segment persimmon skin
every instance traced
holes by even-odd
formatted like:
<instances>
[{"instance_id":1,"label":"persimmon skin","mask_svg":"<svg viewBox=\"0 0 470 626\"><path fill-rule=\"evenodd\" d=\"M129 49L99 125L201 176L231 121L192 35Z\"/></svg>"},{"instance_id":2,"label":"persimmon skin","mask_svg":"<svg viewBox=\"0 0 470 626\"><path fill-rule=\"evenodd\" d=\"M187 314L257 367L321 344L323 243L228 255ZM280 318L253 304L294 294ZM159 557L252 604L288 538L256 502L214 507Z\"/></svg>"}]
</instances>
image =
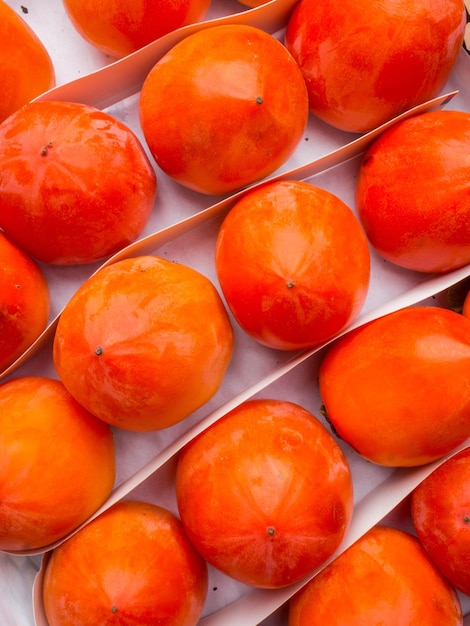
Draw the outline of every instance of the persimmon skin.
<instances>
[{"instance_id":1,"label":"persimmon skin","mask_svg":"<svg viewBox=\"0 0 470 626\"><path fill-rule=\"evenodd\" d=\"M110 494L115 478L114 439L109 427L91 415L72 398L59 380L38 376L27 376L10 380L0 386L0 549L5 551L34 550L42 548L62 538L77 527L98 509Z\"/></svg>"},{"instance_id":2,"label":"persimmon skin","mask_svg":"<svg viewBox=\"0 0 470 626\"><path fill-rule=\"evenodd\" d=\"M466 448L443 463L414 490L411 497L411 513L414 527L421 542L439 571L458 589L469 596L470 592L470 483L470 448Z\"/></svg>"},{"instance_id":3,"label":"persimmon skin","mask_svg":"<svg viewBox=\"0 0 470 626\"><path fill-rule=\"evenodd\" d=\"M314 578L290 600L288 626L342 626L346 624L350 626L421 626L461 626L463 622L460 603L454 590L436 569L415 536L394 528L383 526L376 526L340 555Z\"/></svg>"},{"instance_id":4,"label":"persimmon skin","mask_svg":"<svg viewBox=\"0 0 470 626\"><path fill-rule=\"evenodd\" d=\"M466 14L463 0L407 0L399 2L395 0L349 0L339 3L333 1L301 0L296 6L288 22L285 36L286 46L297 61L303 73L307 86L311 111L324 121L342 130L358 133L367 132L406 110L437 95L444 86L456 61L463 42Z\"/></svg>"},{"instance_id":5,"label":"persimmon skin","mask_svg":"<svg viewBox=\"0 0 470 626\"><path fill-rule=\"evenodd\" d=\"M178 458L176 473L176 497L181 520L192 543L207 561L228 575L245 584L263 588L277 588L296 582L311 572L332 554L340 543L349 524L353 504L352 481L348 463L340 447L324 426L310 413L295 403L269 399L247 401L216 422L185 447Z\"/></svg>"},{"instance_id":6,"label":"persimmon skin","mask_svg":"<svg viewBox=\"0 0 470 626\"><path fill-rule=\"evenodd\" d=\"M21 249L0 232L0 372L10 365L33 343L45 329L49 320L50 308L50 292L45 276L38 264Z\"/></svg>"},{"instance_id":7,"label":"persimmon skin","mask_svg":"<svg viewBox=\"0 0 470 626\"><path fill-rule=\"evenodd\" d=\"M232 24L212 27L186 37L160 59L149 73L142 88L140 100L140 118L145 138L158 166L173 179L194 190L208 194L223 194L234 191L267 176L283 164L295 150L305 130L308 118L308 101L305 84L298 66L282 44L271 35L255 27Z\"/></svg>"},{"instance_id":8,"label":"persimmon skin","mask_svg":"<svg viewBox=\"0 0 470 626\"><path fill-rule=\"evenodd\" d=\"M63 0L64 7L73 25L83 38L104 53L116 58L130 54L159 38L176 29L199 21L204 17L210 5L210 0L98 0Z\"/></svg>"},{"instance_id":9,"label":"persimmon skin","mask_svg":"<svg viewBox=\"0 0 470 626\"><path fill-rule=\"evenodd\" d=\"M0 0L0 39L2 43L2 53L0 57L0 81L2 92L0 100L0 123L31 100L55 86L55 72L52 60L47 50L39 38L26 22L8 5L4 1Z\"/></svg>"},{"instance_id":10,"label":"persimmon skin","mask_svg":"<svg viewBox=\"0 0 470 626\"><path fill-rule=\"evenodd\" d=\"M149 431L168 427L182 420L210 399L221 385L233 351L233 330L222 301L213 284L203 275L187 266L156 257L145 256L119 261L102 269L83 284L64 308L58 323L53 348L53 358L58 375L72 395L91 412L108 423L121 428L138 431Z\"/></svg>"},{"instance_id":11,"label":"persimmon skin","mask_svg":"<svg viewBox=\"0 0 470 626\"><path fill-rule=\"evenodd\" d=\"M28 104L0 124L0 226L10 238L36 259L46 263L66 265L90 263L107 257L135 240L147 223L156 198L156 174L137 136L124 124L103 111L78 103L51 101L42 101Z\"/></svg>"},{"instance_id":12,"label":"persimmon skin","mask_svg":"<svg viewBox=\"0 0 470 626\"><path fill-rule=\"evenodd\" d=\"M320 392L329 420L340 437L366 459L384 466L413 466L428 463L445 455L470 436L470 321L454 311L430 306L408 307L377 319L346 334L329 347L320 367L319 378Z\"/></svg>"},{"instance_id":13,"label":"persimmon skin","mask_svg":"<svg viewBox=\"0 0 470 626\"><path fill-rule=\"evenodd\" d=\"M360 167L356 190L356 204L359 218L371 244L382 257L399 266L420 272L439 273L449 271L470 263L470 164L467 158L470 147L470 112L439 110L418 115L398 123L380 136L365 153Z\"/></svg>"},{"instance_id":14,"label":"persimmon skin","mask_svg":"<svg viewBox=\"0 0 470 626\"><path fill-rule=\"evenodd\" d=\"M124 500L115 504L53 551L45 569L43 587L44 608L50 626L104 626L116 624L123 626L158 624L162 626L196 626L202 611L207 591L208 575L206 564L189 542L177 517L162 507L141 501Z\"/></svg>"},{"instance_id":15,"label":"persimmon skin","mask_svg":"<svg viewBox=\"0 0 470 626\"><path fill-rule=\"evenodd\" d=\"M346 327L357 316L363 305L368 291L370 270L370 257L368 244L360 224L348 206L332 193L310 184L296 181L279 181L247 193L233 206L220 227L216 243L215 259L218 278L226 300L236 320L244 330L259 342L272 348L284 350L298 350L311 347L329 339Z\"/></svg>"}]
</instances>

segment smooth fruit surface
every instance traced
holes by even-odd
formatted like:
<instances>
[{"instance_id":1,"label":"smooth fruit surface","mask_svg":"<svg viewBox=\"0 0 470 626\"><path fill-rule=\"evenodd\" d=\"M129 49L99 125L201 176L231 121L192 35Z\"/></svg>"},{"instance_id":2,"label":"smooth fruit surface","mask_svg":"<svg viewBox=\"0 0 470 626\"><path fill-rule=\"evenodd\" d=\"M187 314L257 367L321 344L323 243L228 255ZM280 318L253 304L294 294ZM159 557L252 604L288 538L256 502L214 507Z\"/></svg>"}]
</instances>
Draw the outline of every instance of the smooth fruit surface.
<instances>
[{"instance_id":1,"label":"smooth fruit surface","mask_svg":"<svg viewBox=\"0 0 470 626\"><path fill-rule=\"evenodd\" d=\"M329 339L349 324L359 313L368 291L370 264L368 244L360 224L348 206L332 193L307 183L294 181L282 181L269 184L246 194L234 205L221 225L216 244L216 265L219 281L228 304L235 318L243 329L261 343L277 349L294 350L313 346Z\"/></svg>"},{"instance_id":2,"label":"smooth fruit surface","mask_svg":"<svg viewBox=\"0 0 470 626\"><path fill-rule=\"evenodd\" d=\"M118 624L122 626L148 625L171 626L196 626L204 604L207 591L207 566L189 542L177 517L162 507L141 501L128 500L115 504L53 551L45 570L43 588L44 609L50 626L109 626Z\"/></svg>"},{"instance_id":3,"label":"smooth fruit surface","mask_svg":"<svg viewBox=\"0 0 470 626\"><path fill-rule=\"evenodd\" d=\"M48 284L42 271L36 262L0 232L0 372L12 363L33 343L46 327L48 322L50 309L50 296Z\"/></svg>"},{"instance_id":4,"label":"smooth fruit surface","mask_svg":"<svg viewBox=\"0 0 470 626\"><path fill-rule=\"evenodd\" d=\"M0 57L0 81L2 92L0 100L0 123L21 107L34 98L55 86L55 73L52 61L47 50L38 37L26 22L8 5L0 0L0 38L2 42L2 53Z\"/></svg>"},{"instance_id":5,"label":"smooth fruit surface","mask_svg":"<svg viewBox=\"0 0 470 626\"><path fill-rule=\"evenodd\" d=\"M50 378L35 376L17 378L2 384L0 390L0 549L10 551L41 548L60 539L73 530L97 510L110 494L115 478L115 464L113 436L108 426L91 415L72 398L60 381Z\"/></svg>"},{"instance_id":6,"label":"smooth fruit surface","mask_svg":"<svg viewBox=\"0 0 470 626\"><path fill-rule=\"evenodd\" d=\"M403 309L372 321L340 338L329 349L321 364L319 377L320 391L329 420L339 435L361 455L373 462L388 466L408 466L424 464L439 458L470 437L470 321L457 313L446 309L429 306L417 306Z\"/></svg>"},{"instance_id":7,"label":"smooth fruit surface","mask_svg":"<svg viewBox=\"0 0 470 626\"><path fill-rule=\"evenodd\" d=\"M465 594L470 595L470 448L466 448L449 459L435 470L412 492L411 505L412 520L418 536L429 555L442 574L457 588Z\"/></svg>"},{"instance_id":8,"label":"smooth fruit surface","mask_svg":"<svg viewBox=\"0 0 470 626\"><path fill-rule=\"evenodd\" d=\"M156 176L139 140L123 123L104 112L84 104L54 101L44 101L27 105L0 124L0 226L8 236L32 256L41 261L56 264L76 264L89 263L110 255L136 239L148 221L156 195Z\"/></svg>"},{"instance_id":9,"label":"smooth fruit surface","mask_svg":"<svg viewBox=\"0 0 470 626\"><path fill-rule=\"evenodd\" d=\"M176 493L180 517L191 541L208 562L235 579L254 587L277 588L298 581L317 567L333 553L340 543L349 524L353 507L352 479L345 456L336 441L313 415L298 405L280 400L250 400L233 410L188 444L179 456L176 473Z\"/></svg>"},{"instance_id":10,"label":"smooth fruit surface","mask_svg":"<svg viewBox=\"0 0 470 626\"><path fill-rule=\"evenodd\" d=\"M397 529L378 525L370 530L308 583L290 602L288 626L297 626L377 626L461 626L463 622L460 603L453 589L444 579L433 565L416 537Z\"/></svg>"},{"instance_id":11,"label":"smooth fruit surface","mask_svg":"<svg viewBox=\"0 0 470 626\"><path fill-rule=\"evenodd\" d=\"M296 148L306 127L308 115L308 102L305 84L297 64L279 41L264 31L250 26L232 24L211 27L186 37L158 61L145 79L140 98L140 118L146 141L159 167L178 182L197 191L209 194L223 194L245 186L270 174L284 163Z\"/></svg>"},{"instance_id":12,"label":"smooth fruit surface","mask_svg":"<svg viewBox=\"0 0 470 626\"><path fill-rule=\"evenodd\" d=\"M197 22L203 18L210 4L210 0L63 0L64 7L76 30L90 43L105 53L114 57L121 57L132 53L162 36L180 27Z\"/></svg>"},{"instance_id":13,"label":"smooth fruit surface","mask_svg":"<svg viewBox=\"0 0 470 626\"><path fill-rule=\"evenodd\" d=\"M306 80L311 111L326 122L343 130L361 133L369 131L406 110L437 95L444 86L456 61L463 42L466 16L463 0L347 0L339 3L334 0L299 0L289 20L286 32L286 46L298 63Z\"/></svg>"},{"instance_id":14,"label":"smooth fruit surface","mask_svg":"<svg viewBox=\"0 0 470 626\"><path fill-rule=\"evenodd\" d=\"M359 217L371 244L382 257L395 264L411 270L436 273L448 271L470 263L470 163L467 157L470 149L470 113L446 110L438 110L409 118L393 126L379 137L365 153L360 167L356 190L356 203Z\"/></svg>"},{"instance_id":15,"label":"smooth fruit surface","mask_svg":"<svg viewBox=\"0 0 470 626\"><path fill-rule=\"evenodd\" d=\"M117 262L102 269L83 284L65 307L58 324L53 349L54 362L59 375L72 395L91 412L110 424L126 429L141 431L168 427L183 419L210 399L221 384L232 355L233 331L221 298L210 280L188 266L156 257L146 256Z\"/></svg>"}]
</instances>

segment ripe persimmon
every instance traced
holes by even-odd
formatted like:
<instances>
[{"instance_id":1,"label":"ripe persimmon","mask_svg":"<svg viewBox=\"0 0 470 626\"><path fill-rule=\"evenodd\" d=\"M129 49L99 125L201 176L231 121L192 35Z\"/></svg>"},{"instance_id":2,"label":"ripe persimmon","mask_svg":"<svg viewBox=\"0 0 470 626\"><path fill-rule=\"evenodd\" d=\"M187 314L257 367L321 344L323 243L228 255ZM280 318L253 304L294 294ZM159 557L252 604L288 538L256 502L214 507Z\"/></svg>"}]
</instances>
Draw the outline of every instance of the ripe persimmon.
<instances>
[{"instance_id":1,"label":"ripe persimmon","mask_svg":"<svg viewBox=\"0 0 470 626\"><path fill-rule=\"evenodd\" d=\"M376 319L348 333L335 341L328 349L320 367L319 377L320 393L330 422L340 437L366 459L385 466L409 466L425 464L441 457L450 452L470 436L470 320L455 312L442 308L421 305L402 309Z\"/></svg>"},{"instance_id":2,"label":"ripe persimmon","mask_svg":"<svg viewBox=\"0 0 470 626\"><path fill-rule=\"evenodd\" d=\"M35 550L61 539L76 528L98 509L110 494L115 478L114 440L110 428L88 412L73 399L59 380L38 376L26 376L7 381L0 386L0 549L7 551Z\"/></svg>"},{"instance_id":3,"label":"ripe persimmon","mask_svg":"<svg viewBox=\"0 0 470 626\"><path fill-rule=\"evenodd\" d=\"M255 587L278 588L300 580L324 562L338 547L350 522L353 504L352 480L349 466L340 446L320 421L304 408L289 401L257 399L247 401L231 411L186 445L178 458L176 472L176 497L181 520L192 543L209 563L236 580Z\"/></svg>"},{"instance_id":4,"label":"ripe persimmon","mask_svg":"<svg viewBox=\"0 0 470 626\"><path fill-rule=\"evenodd\" d=\"M355 132L369 131L406 110L437 95L444 86L454 66L462 46L466 21L466 14L463 0L373 0L346 0L339 3L335 0L299 0L288 22L285 39L287 47L299 64L307 85L311 111L326 122L343 130Z\"/></svg>"},{"instance_id":5,"label":"ripe persimmon","mask_svg":"<svg viewBox=\"0 0 470 626\"><path fill-rule=\"evenodd\" d=\"M401 530L385 526L376 526L370 530L318 574L290 600L288 626L371 626L462 626L462 612L460 602L453 588L436 569L416 537Z\"/></svg>"},{"instance_id":6,"label":"ripe persimmon","mask_svg":"<svg viewBox=\"0 0 470 626\"><path fill-rule=\"evenodd\" d=\"M436 273L448 271L470 263L470 163L467 157L470 149L470 113L445 109L424 113L398 122L382 134L367 150L360 166L356 190L356 203L359 217L370 243L382 257L395 264L411 270Z\"/></svg>"},{"instance_id":7,"label":"ripe persimmon","mask_svg":"<svg viewBox=\"0 0 470 626\"><path fill-rule=\"evenodd\" d=\"M50 294L48 284L43 272L38 264L28 255L0 232L0 371L4 370L20 356L39 336L47 326L50 310Z\"/></svg>"},{"instance_id":8,"label":"ripe persimmon","mask_svg":"<svg viewBox=\"0 0 470 626\"><path fill-rule=\"evenodd\" d=\"M57 372L71 394L91 412L108 423L125 429L141 431L165 428L179 422L205 403L216 393L223 379L232 355L233 343L233 329L220 296L211 281L196 270L182 264L151 256L145 256L117 262L99 270L80 287L65 307L58 322L53 348L53 356Z\"/></svg>"},{"instance_id":9,"label":"ripe persimmon","mask_svg":"<svg viewBox=\"0 0 470 626\"><path fill-rule=\"evenodd\" d=\"M42 593L43 603L49 626L104 626L116 624L123 626L147 625L172 626L195 626L198 622L206 598L208 579L207 565L188 540L180 521L173 513L159 506L142 501L124 500L112 506L52 551L44 572Z\"/></svg>"},{"instance_id":10,"label":"ripe persimmon","mask_svg":"<svg viewBox=\"0 0 470 626\"><path fill-rule=\"evenodd\" d=\"M145 138L158 166L171 177L183 185L207 194L222 194L236 190L268 175L282 165L295 150L305 129L308 117L308 100L305 84L297 64L282 44L275 38L261 29L245 25L230 24L210 27L190 35L170 49L154 66L143 84L140 100L140 119Z\"/></svg>"},{"instance_id":11,"label":"ripe persimmon","mask_svg":"<svg viewBox=\"0 0 470 626\"><path fill-rule=\"evenodd\" d=\"M307 348L327 340L343 329L357 316L366 298L369 283L370 255L366 238L359 222L349 207L334 194L306 182L281 181L264 185L243 195L231 209L220 227L216 244L216 267L219 281L227 302L235 318L243 329L261 343L276 349L293 350Z\"/></svg>"},{"instance_id":12,"label":"ripe persimmon","mask_svg":"<svg viewBox=\"0 0 470 626\"><path fill-rule=\"evenodd\" d=\"M436 566L452 585L464 593L470 596L470 447L451 457L431 473L413 492L411 498L411 514L415 530L421 542Z\"/></svg>"},{"instance_id":13,"label":"ripe persimmon","mask_svg":"<svg viewBox=\"0 0 470 626\"><path fill-rule=\"evenodd\" d=\"M156 174L137 136L123 123L105 112L84 104L55 101L41 101L27 104L0 125L0 226L9 237L32 256L41 261L56 264L76 264L89 263L110 255L136 239L148 221L156 196Z\"/></svg>"},{"instance_id":14,"label":"ripe persimmon","mask_svg":"<svg viewBox=\"0 0 470 626\"><path fill-rule=\"evenodd\" d=\"M0 56L0 83L2 91L0 102L0 123L21 107L34 98L54 87L55 83L55 73L53 63L47 49L33 30L6 2L0 0L0 39L2 43L2 52Z\"/></svg>"},{"instance_id":15,"label":"ripe persimmon","mask_svg":"<svg viewBox=\"0 0 470 626\"><path fill-rule=\"evenodd\" d=\"M104 53L117 58L130 54L175 29L197 22L203 18L210 5L210 0L98 0L63 0L63 4L72 23L81 36Z\"/></svg>"}]
</instances>

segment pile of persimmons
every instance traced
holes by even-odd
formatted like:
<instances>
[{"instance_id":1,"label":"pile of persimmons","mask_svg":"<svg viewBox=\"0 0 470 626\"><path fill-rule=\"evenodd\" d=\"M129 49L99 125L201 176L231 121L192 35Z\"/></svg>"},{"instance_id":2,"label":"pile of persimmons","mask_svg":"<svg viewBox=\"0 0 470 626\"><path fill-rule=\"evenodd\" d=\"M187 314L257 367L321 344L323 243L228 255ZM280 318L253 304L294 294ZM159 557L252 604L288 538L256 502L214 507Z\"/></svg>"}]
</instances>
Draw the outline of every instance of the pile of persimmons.
<instances>
[{"instance_id":1,"label":"pile of persimmons","mask_svg":"<svg viewBox=\"0 0 470 626\"><path fill-rule=\"evenodd\" d=\"M350 134L363 134L441 93L461 53L467 18L463 0L297 1L292 8L281 39L244 22L202 27L172 46L152 67L139 93L139 120L145 143L122 121L87 104L35 98L55 86L54 68L46 48L18 14L0 0L0 83L0 372L8 369L40 337L50 323L51 295L43 265L72 266L104 262L68 301L56 325L50 351L57 377L12 375L0 385L0 550L7 552L47 551L41 597L48 626L124 624L191 626L200 621L208 591L208 564L250 588L277 589L302 581L327 562L341 545L354 513L354 486L344 444L368 462L389 468L417 467L445 458L470 438L470 282L461 282L456 308L424 305L403 308L344 333L360 314L369 290L372 253L406 272L438 276L470 264L470 112L432 109L392 124L366 149L357 172L355 207L310 182L272 177L298 148L310 116ZM470 595L470 447L440 464L409 496L409 513L415 533L377 525L312 578L289 602L288 626L345 625L456 626L464 622L458 593ZM215 396L227 376L236 340L234 325L265 348L295 353L327 344L317 382L326 423L293 401L266 398L242 402L184 446L177 456L174 477L178 515L150 501L121 500L85 523L111 496L117 474L114 429L150 433L181 423ZM140 238L153 211L163 175L187 189L213 198L237 195L221 223L213 253L218 284L190 266L150 254L105 261ZM205 19L210 1L140 2L121 0L64 0L64 8L77 31L91 44L116 59L135 52L171 31Z\"/></svg>"}]
</instances>

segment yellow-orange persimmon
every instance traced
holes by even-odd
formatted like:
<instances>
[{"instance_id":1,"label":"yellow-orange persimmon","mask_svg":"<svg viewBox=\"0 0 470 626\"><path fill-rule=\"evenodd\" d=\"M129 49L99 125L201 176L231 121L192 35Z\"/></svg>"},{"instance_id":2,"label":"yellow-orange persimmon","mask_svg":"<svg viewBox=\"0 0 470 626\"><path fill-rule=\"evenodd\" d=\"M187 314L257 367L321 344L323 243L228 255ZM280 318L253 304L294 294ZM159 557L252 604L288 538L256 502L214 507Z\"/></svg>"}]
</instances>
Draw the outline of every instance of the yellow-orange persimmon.
<instances>
[{"instance_id":1,"label":"yellow-orange persimmon","mask_svg":"<svg viewBox=\"0 0 470 626\"><path fill-rule=\"evenodd\" d=\"M44 573L42 595L45 612L50 626L120 625L128 626L157 624L161 626L193 626L197 624L203 608L207 591L208 575L206 563L190 543L177 517L162 507L142 501L124 500L112 506L66 541L52 551Z\"/></svg>"},{"instance_id":2,"label":"yellow-orange persimmon","mask_svg":"<svg viewBox=\"0 0 470 626\"><path fill-rule=\"evenodd\" d=\"M50 306L50 297L49 288L45 277L39 265L28 255L0 232L0 372L12 363L33 343L46 327L49 318Z\"/></svg>"},{"instance_id":3,"label":"yellow-orange persimmon","mask_svg":"<svg viewBox=\"0 0 470 626\"><path fill-rule=\"evenodd\" d=\"M172 48L156 63L144 82L140 100L140 117L145 139L159 167L178 182L203 193L223 194L245 186L270 174L284 163L296 148L304 132L308 117L308 100L305 84L297 64L283 45L275 38L261 29L250 26L231 24L210 27L187 37Z\"/></svg>"},{"instance_id":4,"label":"yellow-orange persimmon","mask_svg":"<svg viewBox=\"0 0 470 626\"><path fill-rule=\"evenodd\" d=\"M462 45L466 20L465 6L463 0L366 0L321 0L299 0L289 20L286 32L286 45L299 64L307 85L311 111L326 122L345 131L362 132L370 130L398 114L437 95L444 86L453 68Z\"/></svg>"},{"instance_id":5,"label":"yellow-orange persimmon","mask_svg":"<svg viewBox=\"0 0 470 626\"><path fill-rule=\"evenodd\" d=\"M63 4L72 23L81 36L104 53L118 58L129 54L176 29L196 22L203 18L210 5L210 0L63 0Z\"/></svg>"},{"instance_id":6,"label":"yellow-orange persimmon","mask_svg":"<svg viewBox=\"0 0 470 626\"><path fill-rule=\"evenodd\" d=\"M153 430L170 426L183 419L205 403L215 394L222 382L232 355L233 333L229 318L219 294L209 279L186 265L151 256L145 256L120 261L103 268L84 283L68 303L60 317L54 342L54 361L58 374L71 394L90 411L105 421L121 428L140 431Z\"/></svg>"},{"instance_id":7,"label":"yellow-orange persimmon","mask_svg":"<svg viewBox=\"0 0 470 626\"><path fill-rule=\"evenodd\" d=\"M115 478L114 440L110 428L87 411L75 401L59 380L38 376L26 376L10 380L0 386L0 550L12 551L39 549L62 538L77 527L96 511L110 494Z\"/></svg>"},{"instance_id":8,"label":"yellow-orange persimmon","mask_svg":"<svg viewBox=\"0 0 470 626\"><path fill-rule=\"evenodd\" d=\"M0 83L1 87L0 108L0 122L31 100L55 86L55 73L52 60L46 48L34 31L6 2L0 0L0 39L2 43L2 51L0 55Z\"/></svg>"},{"instance_id":9,"label":"yellow-orange persimmon","mask_svg":"<svg viewBox=\"0 0 470 626\"><path fill-rule=\"evenodd\" d=\"M459 600L453 588L437 570L416 537L401 530L385 526L376 526L370 530L315 577L290 600L288 626L368 626L454 626L462 626L462 612Z\"/></svg>"}]
</instances>

